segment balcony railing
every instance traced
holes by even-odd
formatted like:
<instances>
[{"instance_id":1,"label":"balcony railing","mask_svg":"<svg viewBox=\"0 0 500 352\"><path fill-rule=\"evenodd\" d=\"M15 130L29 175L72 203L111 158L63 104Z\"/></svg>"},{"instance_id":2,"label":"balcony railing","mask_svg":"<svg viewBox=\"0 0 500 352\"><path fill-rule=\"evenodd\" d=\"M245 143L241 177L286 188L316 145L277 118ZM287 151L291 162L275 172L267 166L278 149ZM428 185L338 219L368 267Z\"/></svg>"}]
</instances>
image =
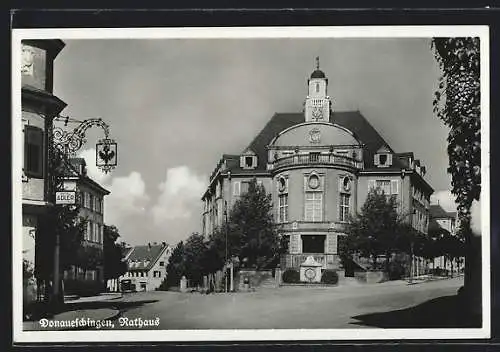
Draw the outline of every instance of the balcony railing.
<instances>
[{"instance_id":1,"label":"balcony railing","mask_svg":"<svg viewBox=\"0 0 500 352\"><path fill-rule=\"evenodd\" d=\"M307 257L312 256L316 262L320 263L324 269L328 269L335 268L339 266L340 262L339 256L336 254L312 253L303 253L299 254L283 254L281 257L280 265L283 271L289 268L293 268L298 269L302 263L306 261Z\"/></svg>"},{"instance_id":2,"label":"balcony railing","mask_svg":"<svg viewBox=\"0 0 500 352\"><path fill-rule=\"evenodd\" d=\"M311 153L309 154L301 154L289 156L275 160L273 164L274 169L291 166L302 165L315 165L320 164L333 165L346 166L354 168L362 168L362 162L352 158L340 155L330 154L319 154Z\"/></svg>"}]
</instances>

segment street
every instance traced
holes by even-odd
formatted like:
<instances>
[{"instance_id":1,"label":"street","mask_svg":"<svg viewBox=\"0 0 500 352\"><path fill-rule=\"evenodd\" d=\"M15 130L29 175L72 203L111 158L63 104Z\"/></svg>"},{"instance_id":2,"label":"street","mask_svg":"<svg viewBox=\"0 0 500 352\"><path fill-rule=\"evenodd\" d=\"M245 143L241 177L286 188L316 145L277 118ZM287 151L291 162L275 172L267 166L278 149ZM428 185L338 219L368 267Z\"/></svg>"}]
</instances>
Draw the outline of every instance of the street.
<instances>
[{"instance_id":1,"label":"street","mask_svg":"<svg viewBox=\"0 0 500 352\"><path fill-rule=\"evenodd\" d=\"M456 297L457 289L463 285L463 278L456 278L409 285L401 281L370 285L359 285L317 288L303 287L284 287L245 293L211 294L166 292L162 291L137 293L126 295L120 300L127 307L121 309L121 318L149 320L159 318L159 325L156 329L239 329L256 328L260 329L287 328L350 328L373 327L418 327L420 321L424 327L439 327L443 318L438 312L442 307L446 312L448 302ZM134 329L126 326L120 327L117 319L115 326L122 329ZM453 321L447 321L446 327L453 325ZM408 322L408 318L412 318L412 323ZM441 315L450 316L447 312Z\"/></svg>"}]
</instances>

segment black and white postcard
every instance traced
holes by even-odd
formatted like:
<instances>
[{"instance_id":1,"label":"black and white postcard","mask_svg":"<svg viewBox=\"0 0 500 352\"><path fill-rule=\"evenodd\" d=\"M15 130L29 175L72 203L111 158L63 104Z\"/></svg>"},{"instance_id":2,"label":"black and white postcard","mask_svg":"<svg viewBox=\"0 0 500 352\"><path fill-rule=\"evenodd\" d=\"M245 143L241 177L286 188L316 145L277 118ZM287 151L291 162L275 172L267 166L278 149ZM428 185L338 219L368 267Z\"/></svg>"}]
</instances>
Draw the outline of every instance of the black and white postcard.
<instances>
[{"instance_id":1,"label":"black and white postcard","mask_svg":"<svg viewBox=\"0 0 500 352\"><path fill-rule=\"evenodd\" d=\"M268 341L418 339L472 339L490 336L489 101L489 34L487 26L342 26L338 27L305 27L16 29L12 31L13 242L13 342Z\"/></svg>"}]
</instances>

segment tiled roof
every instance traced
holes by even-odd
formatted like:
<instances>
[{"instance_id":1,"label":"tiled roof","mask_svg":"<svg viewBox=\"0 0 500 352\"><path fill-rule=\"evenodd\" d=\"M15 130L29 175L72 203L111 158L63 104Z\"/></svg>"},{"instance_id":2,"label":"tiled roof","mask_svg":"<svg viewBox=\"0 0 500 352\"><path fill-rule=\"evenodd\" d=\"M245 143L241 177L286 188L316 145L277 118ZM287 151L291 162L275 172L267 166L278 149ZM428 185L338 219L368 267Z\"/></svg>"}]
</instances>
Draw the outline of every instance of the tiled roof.
<instances>
[{"instance_id":1,"label":"tiled roof","mask_svg":"<svg viewBox=\"0 0 500 352\"><path fill-rule=\"evenodd\" d=\"M456 213L452 212L446 212L439 204L430 205L430 206L429 210L431 218L454 218L456 217Z\"/></svg>"},{"instance_id":2,"label":"tiled roof","mask_svg":"<svg viewBox=\"0 0 500 352\"><path fill-rule=\"evenodd\" d=\"M244 170L239 167L239 155L224 155L228 168L239 173L246 173L263 172L267 171L267 164L268 156L266 148L276 135L287 128L305 122L304 113L276 113L245 150L250 149L257 154L257 166L255 170ZM366 146L365 151L365 164L367 168L373 167L373 154L381 147L385 145L392 150L388 144L373 127L359 111L346 111L342 112L333 112L330 121L348 129ZM398 158L394 158L394 166L400 169L403 165Z\"/></svg>"},{"instance_id":3,"label":"tiled roof","mask_svg":"<svg viewBox=\"0 0 500 352\"><path fill-rule=\"evenodd\" d=\"M127 259L128 265L129 270L150 270L158 258L164 251L168 246L165 244L156 244L158 245L150 244L152 245L135 246L130 254Z\"/></svg>"}]
</instances>

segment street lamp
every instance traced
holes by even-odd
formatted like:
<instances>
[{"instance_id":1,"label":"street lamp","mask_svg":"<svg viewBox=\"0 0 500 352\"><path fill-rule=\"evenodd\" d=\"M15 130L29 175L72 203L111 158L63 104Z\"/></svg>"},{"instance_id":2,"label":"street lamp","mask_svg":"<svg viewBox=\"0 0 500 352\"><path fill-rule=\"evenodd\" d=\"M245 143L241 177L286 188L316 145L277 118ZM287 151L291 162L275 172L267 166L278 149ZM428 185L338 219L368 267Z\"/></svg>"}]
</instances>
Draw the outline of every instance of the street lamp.
<instances>
[{"instance_id":1,"label":"street lamp","mask_svg":"<svg viewBox=\"0 0 500 352\"><path fill-rule=\"evenodd\" d=\"M94 127L98 127L102 129L104 133L104 138L99 140L96 146L96 166L106 174L116 167L117 163L117 143L113 140L109 138L109 126L99 118L93 118L81 121L75 120L70 121L78 123L78 126L71 131L62 130L62 128L53 126L49 136L51 149L54 153L58 153L61 158L61 164L69 164L69 159L75 156L77 151L87 142L85 135L88 129ZM63 301L60 290L61 281L60 274L60 235L59 231L55 231L53 294L53 302L56 303ZM49 190L54 204L59 205L57 198L57 193L63 191L65 175L63 170L58 176L51 175L54 185L54 189ZM70 117L64 117L65 122L64 125L67 126ZM64 165L57 165L57 167L63 167L64 170ZM57 155L51 155L54 159ZM76 193L74 199L76 203Z\"/></svg>"}]
</instances>

